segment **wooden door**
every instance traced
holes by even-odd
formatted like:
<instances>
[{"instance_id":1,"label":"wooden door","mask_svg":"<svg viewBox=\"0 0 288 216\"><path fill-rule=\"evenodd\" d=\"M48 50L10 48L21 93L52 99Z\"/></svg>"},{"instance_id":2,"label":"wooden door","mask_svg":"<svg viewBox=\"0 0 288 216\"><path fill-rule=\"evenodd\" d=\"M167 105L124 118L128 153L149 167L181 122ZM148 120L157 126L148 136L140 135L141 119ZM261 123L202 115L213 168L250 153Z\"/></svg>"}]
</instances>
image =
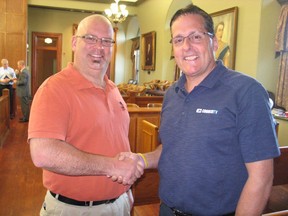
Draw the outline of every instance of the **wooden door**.
<instances>
[{"instance_id":1,"label":"wooden door","mask_svg":"<svg viewBox=\"0 0 288 216\"><path fill-rule=\"evenodd\" d=\"M33 97L39 87L43 82L46 79L50 76L60 71L61 67L62 39L62 34L54 33L32 32L32 54L31 85L31 93Z\"/></svg>"}]
</instances>

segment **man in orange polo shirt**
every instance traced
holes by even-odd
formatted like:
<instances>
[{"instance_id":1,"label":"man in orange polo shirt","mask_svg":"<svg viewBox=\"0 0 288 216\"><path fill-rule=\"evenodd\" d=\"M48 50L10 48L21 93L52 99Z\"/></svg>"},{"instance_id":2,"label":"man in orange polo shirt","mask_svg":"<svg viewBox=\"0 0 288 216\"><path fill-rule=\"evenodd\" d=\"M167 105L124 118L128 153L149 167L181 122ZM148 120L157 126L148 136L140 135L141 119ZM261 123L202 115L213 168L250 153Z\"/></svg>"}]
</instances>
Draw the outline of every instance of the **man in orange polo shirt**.
<instances>
[{"instance_id":1,"label":"man in orange polo shirt","mask_svg":"<svg viewBox=\"0 0 288 216\"><path fill-rule=\"evenodd\" d=\"M72 49L74 53L74 63L69 63L67 67L44 82L38 90L33 100L30 117L28 135L32 159L35 165L43 169L43 184L48 190L41 211L40 215L59 215L63 216L82 215L109 215L125 216L130 214L130 209L133 202L131 198L129 188L143 173L143 165L130 159L119 161L118 154L123 151L130 151L128 136L129 124L129 115L124 102L116 86L105 74L112 55L112 49L114 42L112 24L102 15L92 15L82 20L79 24L77 32L72 39ZM118 176L122 180L121 184L112 181L109 176Z\"/></svg>"}]
</instances>

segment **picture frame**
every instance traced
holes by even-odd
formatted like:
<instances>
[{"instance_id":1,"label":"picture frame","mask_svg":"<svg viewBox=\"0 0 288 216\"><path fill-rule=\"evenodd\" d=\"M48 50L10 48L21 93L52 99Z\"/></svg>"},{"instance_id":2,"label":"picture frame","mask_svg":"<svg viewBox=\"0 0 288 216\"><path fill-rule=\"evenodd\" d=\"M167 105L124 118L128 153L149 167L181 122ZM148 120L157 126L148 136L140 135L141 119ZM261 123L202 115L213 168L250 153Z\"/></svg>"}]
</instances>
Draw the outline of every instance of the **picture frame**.
<instances>
[{"instance_id":1,"label":"picture frame","mask_svg":"<svg viewBox=\"0 0 288 216\"><path fill-rule=\"evenodd\" d=\"M218 43L218 49L215 53L215 58L218 60L222 60L223 64L227 67L231 69L235 69L236 51L237 34L238 12L238 7L233 7L221 11L215 12L210 14L213 20L214 24L214 33L217 39Z\"/></svg>"},{"instance_id":2,"label":"picture frame","mask_svg":"<svg viewBox=\"0 0 288 216\"><path fill-rule=\"evenodd\" d=\"M76 34L78 26L78 24L73 24L72 27L72 36L74 36ZM74 53L72 50L72 62L74 62Z\"/></svg>"},{"instance_id":3,"label":"picture frame","mask_svg":"<svg viewBox=\"0 0 288 216\"><path fill-rule=\"evenodd\" d=\"M142 69L143 70L150 71L154 71L155 69L155 63L156 45L156 32L154 31L152 31L141 35L141 59L142 65L141 63Z\"/></svg>"}]
</instances>

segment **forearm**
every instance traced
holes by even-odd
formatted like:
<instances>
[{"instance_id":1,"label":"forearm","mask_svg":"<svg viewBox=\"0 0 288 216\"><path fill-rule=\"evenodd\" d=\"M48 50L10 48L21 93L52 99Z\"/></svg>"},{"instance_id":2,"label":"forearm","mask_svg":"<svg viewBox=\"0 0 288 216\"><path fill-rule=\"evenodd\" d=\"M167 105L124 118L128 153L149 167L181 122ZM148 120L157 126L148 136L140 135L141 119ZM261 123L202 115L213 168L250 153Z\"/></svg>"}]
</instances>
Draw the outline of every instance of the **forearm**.
<instances>
[{"instance_id":1,"label":"forearm","mask_svg":"<svg viewBox=\"0 0 288 216\"><path fill-rule=\"evenodd\" d=\"M253 216L257 216L262 215L262 213L266 205L271 189L270 185L268 186L255 187L255 184L253 187L253 183L250 187L248 181L242 192L240 199L238 203L236 212L236 216L247 216L245 215Z\"/></svg>"},{"instance_id":2,"label":"forearm","mask_svg":"<svg viewBox=\"0 0 288 216\"><path fill-rule=\"evenodd\" d=\"M148 165L149 166L144 168L146 169L149 169L158 168L158 164L159 160L162 150L162 144L158 146L154 151L143 154L147 161Z\"/></svg>"},{"instance_id":3,"label":"forearm","mask_svg":"<svg viewBox=\"0 0 288 216\"><path fill-rule=\"evenodd\" d=\"M238 203L236 211L236 216L247 216L245 215L253 216L257 216L262 215L262 213L266 205L271 191L273 180L273 162L272 162L268 160L266 161L265 162L266 166L266 170L261 173L262 172L258 172L255 176L255 174L251 172L246 183L243 189L239 200ZM255 168L258 168L261 170L259 166Z\"/></svg>"},{"instance_id":4,"label":"forearm","mask_svg":"<svg viewBox=\"0 0 288 216\"><path fill-rule=\"evenodd\" d=\"M65 175L108 175L108 170L113 170L113 162L112 158L108 158L100 155L94 155L80 150L69 144L59 140L49 139L30 139L30 147L32 159L35 165L35 166L57 173Z\"/></svg>"}]
</instances>

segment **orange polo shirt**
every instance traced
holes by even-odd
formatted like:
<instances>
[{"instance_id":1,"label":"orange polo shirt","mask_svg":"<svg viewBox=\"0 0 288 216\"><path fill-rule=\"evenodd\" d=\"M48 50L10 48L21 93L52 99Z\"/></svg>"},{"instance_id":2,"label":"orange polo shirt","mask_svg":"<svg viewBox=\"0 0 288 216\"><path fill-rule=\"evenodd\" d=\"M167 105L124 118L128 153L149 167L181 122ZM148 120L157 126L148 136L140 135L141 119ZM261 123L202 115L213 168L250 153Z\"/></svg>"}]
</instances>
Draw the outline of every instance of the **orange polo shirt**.
<instances>
[{"instance_id":1,"label":"orange polo shirt","mask_svg":"<svg viewBox=\"0 0 288 216\"><path fill-rule=\"evenodd\" d=\"M105 76L106 86L105 90L96 87L73 68L73 64L71 62L65 69L47 79L38 90L34 97L29 121L28 140L32 138L50 138L62 140L70 144L83 151L106 156L113 157L120 152L125 151L130 151L128 136L130 118L127 109L123 108L122 104L126 104L114 83ZM104 200L117 197L130 188L114 182L105 176L69 176L57 174L43 169L43 183L46 188L54 192L70 198L82 201L95 200Z\"/></svg>"}]
</instances>

